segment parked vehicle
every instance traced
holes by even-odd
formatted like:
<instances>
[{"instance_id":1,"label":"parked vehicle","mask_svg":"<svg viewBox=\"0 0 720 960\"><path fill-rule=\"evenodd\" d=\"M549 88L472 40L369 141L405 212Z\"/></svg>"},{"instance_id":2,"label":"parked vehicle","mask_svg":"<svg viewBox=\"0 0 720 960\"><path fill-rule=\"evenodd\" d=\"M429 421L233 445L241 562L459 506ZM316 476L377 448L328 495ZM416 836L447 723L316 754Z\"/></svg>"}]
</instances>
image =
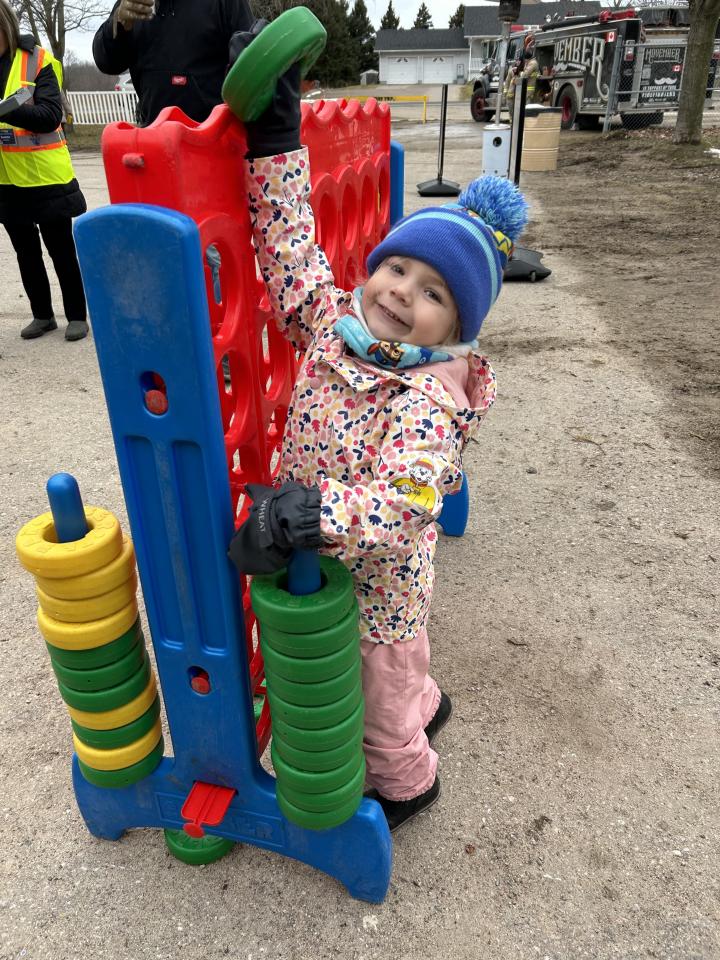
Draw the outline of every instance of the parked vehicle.
<instances>
[{"instance_id":1,"label":"parked vehicle","mask_svg":"<svg viewBox=\"0 0 720 960\"><path fill-rule=\"evenodd\" d=\"M128 71L119 76L115 86L115 91L123 91L134 92L134 86Z\"/></svg>"},{"instance_id":2,"label":"parked vehicle","mask_svg":"<svg viewBox=\"0 0 720 960\"><path fill-rule=\"evenodd\" d=\"M581 128L594 128L607 111L608 97L624 124L636 129L661 122L666 111L677 109L687 43L687 26L675 23L645 23L637 10L607 9L594 16L575 17L512 33L508 43L507 58L508 70L519 60L527 34L533 35L540 72L537 82L537 94L541 102L562 107L562 127L567 130L576 123ZM488 81L488 74L476 76L471 101L471 113L474 119L488 121L494 116L498 98L498 78L496 69ZM720 55L720 45L716 45L708 76L708 96L712 96ZM496 52L491 64L500 59Z\"/></svg>"}]
</instances>

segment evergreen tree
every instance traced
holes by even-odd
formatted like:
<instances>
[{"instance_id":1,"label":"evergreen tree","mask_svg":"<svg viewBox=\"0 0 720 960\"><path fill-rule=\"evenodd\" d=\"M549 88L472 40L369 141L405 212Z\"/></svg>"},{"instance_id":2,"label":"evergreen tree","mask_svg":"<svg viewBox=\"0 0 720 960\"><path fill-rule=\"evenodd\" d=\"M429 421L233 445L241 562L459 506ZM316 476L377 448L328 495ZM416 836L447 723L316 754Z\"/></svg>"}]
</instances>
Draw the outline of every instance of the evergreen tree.
<instances>
[{"instance_id":1,"label":"evergreen tree","mask_svg":"<svg viewBox=\"0 0 720 960\"><path fill-rule=\"evenodd\" d=\"M424 1L422 2L418 11L413 27L415 29L426 29L433 27L431 15Z\"/></svg>"},{"instance_id":2,"label":"evergreen tree","mask_svg":"<svg viewBox=\"0 0 720 960\"><path fill-rule=\"evenodd\" d=\"M308 7L322 23L327 33L327 43L324 51L310 71L310 78L318 80L322 86L334 87L357 83L359 79L359 62L358 49L351 36L347 0L304 0L304 5Z\"/></svg>"},{"instance_id":3,"label":"evergreen tree","mask_svg":"<svg viewBox=\"0 0 720 960\"><path fill-rule=\"evenodd\" d=\"M392 0L389 0L388 8L381 21L380 29L386 29L395 30L400 29L400 21L393 7Z\"/></svg>"},{"instance_id":4,"label":"evergreen tree","mask_svg":"<svg viewBox=\"0 0 720 960\"><path fill-rule=\"evenodd\" d=\"M349 17L349 31L355 45L360 74L366 70L378 68L378 56L375 52L375 31L369 18L365 0L355 0L355 5Z\"/></svg>"},{"instance_id":5,"label":"evergreen tree","mask_svg":"<svg viewBox=\"0 0 720 960\"><path fill-rule=\"evenodd\" d=\"M448 28L463 28L464 24L465 8L465 4L460 4L455 12L450 19L448 24Z\"/></svg>"}]
</instances>

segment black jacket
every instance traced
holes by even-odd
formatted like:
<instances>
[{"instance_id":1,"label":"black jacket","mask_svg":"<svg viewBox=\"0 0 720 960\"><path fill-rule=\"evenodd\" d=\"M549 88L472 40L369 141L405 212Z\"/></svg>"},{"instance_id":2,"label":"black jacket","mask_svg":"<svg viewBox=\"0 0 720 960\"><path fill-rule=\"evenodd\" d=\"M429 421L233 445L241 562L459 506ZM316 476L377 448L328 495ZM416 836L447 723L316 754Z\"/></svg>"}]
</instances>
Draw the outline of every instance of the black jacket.
<instances>
[{"instance_id":1,"label":"black jacket","mask_svg":"<svg viewBox=\"0 0 720 960\"><path fill-rule=\"evenodd\" d=\"M33 187L20 187L0 184L0 223L38 223L63 217L75 217L86 211L86 203L75 178L68 183ZM36 79L33 101L26 103L2 117L2 122L36 133L49 133L58 128L62 118L62 106L60 90L52 66L48 65L41 70ZM11 66L9 51L0 58L0 99L4 92ZM36 43L31 35L21 35L19 47L31 53Z\"/></svg>"},{"instance_id":2,"label":"black jacket","mask_svg":"<svg viewBox=\"0 0 720 960\"><path fill-rule=\"evenodd\" d=\"M227 67L229 39L235 31L248 29L254 20L248 0L156 0L156 14L150 21L136 21L128 32L118 24L113 38L114 14L119 4L118 0L110 16L96 33L93 43L93 54L97 67L105 74L119 74L128 69L139 98L138 122L144 125L151 123L165 106L177 106L193 120L201 122L207 118L214 106L221 102L221 89Z\"/></svg>"}]
</instances>

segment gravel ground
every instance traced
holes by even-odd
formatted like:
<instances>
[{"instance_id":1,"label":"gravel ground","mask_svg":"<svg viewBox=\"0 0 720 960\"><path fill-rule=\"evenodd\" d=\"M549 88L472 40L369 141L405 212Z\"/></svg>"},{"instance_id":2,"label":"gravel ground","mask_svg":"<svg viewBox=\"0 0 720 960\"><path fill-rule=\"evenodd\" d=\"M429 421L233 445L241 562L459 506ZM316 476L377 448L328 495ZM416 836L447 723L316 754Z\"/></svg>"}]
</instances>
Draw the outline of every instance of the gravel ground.
<instances>
[{"instance_id":1,"label":"gravel ground","mask_svg":"<svg viewBox=\"0 0 720 960\"><path fill-rule=\"evenodd\" d=\"M335 881L303 865L244 845L209 867L190 868L171 858L158 831L133 831L115 844L90 837L75 806L69 771L70 728L36 624L33 582L14 560L14 535L24 522L44 510L44 480L58 469L76 474L87 502L101 504L126 519L92 340L68 345L60 332L26 344L18 336L28 312L9 242L0 235L0 258L5 294L0 303L2 466L0 473L0 554L4 777L1 958L190 958L400 960L411 957L503 960L716 959L720 954L717 858L720 643L718 639L718 419L717 276L708 270L717 243L717 165L688 168L649 149L644 158L620 142L572 133L562 140L559 172L523 177L533 208L532 242L544 251L553 276L539 284L510 283L484 329L483 345L499 373L499 401L467 458L473 501L469 529L462 540L441 540L431 628L435 675L456 703L454 718L440 739L442 801L396 836L392 885L382 906L353 901ZM406 144L406 209L421 205L414 184L434 177L437 127L400 124L393 134ZM461 121L450 126L444 176L463 182L480 171L480 126ZM80 153L75 166L91 207L107 202L100 156Z\"/></svg>"}]
</instances>

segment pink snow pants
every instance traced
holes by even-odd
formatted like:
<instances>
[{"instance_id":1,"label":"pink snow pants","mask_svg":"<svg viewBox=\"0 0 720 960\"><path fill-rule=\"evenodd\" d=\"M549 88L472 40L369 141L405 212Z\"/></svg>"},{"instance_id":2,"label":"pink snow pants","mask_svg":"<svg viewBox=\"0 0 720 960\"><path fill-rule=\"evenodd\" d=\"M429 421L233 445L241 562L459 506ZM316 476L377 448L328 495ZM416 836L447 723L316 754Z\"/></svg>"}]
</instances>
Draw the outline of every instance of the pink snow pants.
<instances>
[{"instance_id":1,"label":"pink snow pants","mask_svg":"<svg viewBox=\"0 0 720 960\"><path fill-rule=\"evenodd\" d=\"M424 729L437 710L440 699L440 689L428 673L430 653L427 631L423 629L413 640L404 643L382 644L361 640L363 690L365 699L364 751L366 760L366 780L369 785L376 788L381 795L392 800L407 800L420 795L434 783L439 756L430 748Z\"/></svg>"}]
</instances>

